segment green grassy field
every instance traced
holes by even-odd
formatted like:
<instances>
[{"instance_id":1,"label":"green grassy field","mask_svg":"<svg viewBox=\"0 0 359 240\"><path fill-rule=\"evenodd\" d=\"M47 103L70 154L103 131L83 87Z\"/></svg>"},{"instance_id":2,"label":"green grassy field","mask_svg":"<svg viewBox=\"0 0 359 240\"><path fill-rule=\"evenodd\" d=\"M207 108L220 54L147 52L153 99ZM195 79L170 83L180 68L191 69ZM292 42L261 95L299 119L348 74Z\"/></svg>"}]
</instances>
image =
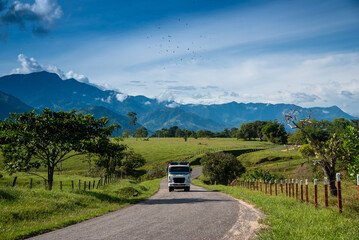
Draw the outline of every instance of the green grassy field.
<instances>
[{"instance_id":1,"label":"green grassy field","mask_svg":"<svg viewBox=\"0 0 359 240\"><path fill-rule=\"evenodd\" d=\"M241 155L238 158L248 171L258 169L269 170L272 174L276 174L285 177L292 177L297 174L297 170L306 159L302 157L297 149L289 150L285 149L279 149L260 151L255 152Z\"/></svg>"},{"instance_id":2,"label":"green grassy field","mask_svg":"<svg viewBox=\"0 0 359 240\"><path fill-rule=\"evenodd\" d=\"M80 190L65 190L61 191L55 188L51 191L44 190L43 188L37 188L30 190L25 187L6 188L0 187L0 239L21 239L42 233L62 227L113 211L128 205L136 203L154 194L158 189L160 179L138 183L128 180L123 180L104 186L97 190L86 191ZM138 197L133 197L133 192L138 192Z\"/></svg>"},{"instance_id":3,"label":"green grassy field","mask_svg":"<svg viewBox=\"0 0 359 240\"><path fill-rule=\"evenodd\" d=\"M156 164L160 162L165 162L171 160L178 161L211 151L231 150L246 149L259 149L270 148L274 146L272 143L255 141L244 141L231 138L210 138L212 139L204 138L200 139L188 138L187 143L181 138L152 138L148 141L137 140L133 138L124 139L124 143L143 155L147 161L147 165Z\"/></svg>"}]
</instances>

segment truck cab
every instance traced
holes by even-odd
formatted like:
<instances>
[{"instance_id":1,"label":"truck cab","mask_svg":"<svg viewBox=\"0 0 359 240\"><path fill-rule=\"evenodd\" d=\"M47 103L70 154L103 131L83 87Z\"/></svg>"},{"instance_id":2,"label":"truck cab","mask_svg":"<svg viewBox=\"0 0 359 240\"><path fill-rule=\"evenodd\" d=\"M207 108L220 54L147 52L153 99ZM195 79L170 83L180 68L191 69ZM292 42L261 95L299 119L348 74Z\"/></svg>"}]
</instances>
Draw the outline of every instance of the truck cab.
<instances>
[{"instance_id":1,"label":"truck cab","mask_svg":"<svg viewBox=\"0 0 359 240\"><path fill-rule=\"evenodd\" d=\"M167 169L168 177L168 182L169 192L171 192L175 189L184 189L184 191L190 191L191 177L191 172L192 170L189 162L169 162L168 165Z\"/></svg>"}]
</instances>

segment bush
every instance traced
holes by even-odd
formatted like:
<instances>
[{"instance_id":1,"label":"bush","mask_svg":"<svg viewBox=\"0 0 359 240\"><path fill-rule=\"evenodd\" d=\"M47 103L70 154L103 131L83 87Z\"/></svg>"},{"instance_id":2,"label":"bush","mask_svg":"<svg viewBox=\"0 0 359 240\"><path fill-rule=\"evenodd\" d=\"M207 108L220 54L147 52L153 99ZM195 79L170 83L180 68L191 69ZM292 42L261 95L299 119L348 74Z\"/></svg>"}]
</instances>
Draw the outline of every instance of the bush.
<instances>
[{"instance_id":1,"label":"bush","mask_svg":"<svg viewBox=\"0 0 359 240\"><path fill-rule=\"evenodd\" d=\"M234 155L227 153L219 152L217 153L207 153L201 160L201 164L203 167L203 174L209 179L212 184L214 183L226 185L238 177L245 172L245 169L239 161L238 161Z\"/></svg>"}]
</instances>

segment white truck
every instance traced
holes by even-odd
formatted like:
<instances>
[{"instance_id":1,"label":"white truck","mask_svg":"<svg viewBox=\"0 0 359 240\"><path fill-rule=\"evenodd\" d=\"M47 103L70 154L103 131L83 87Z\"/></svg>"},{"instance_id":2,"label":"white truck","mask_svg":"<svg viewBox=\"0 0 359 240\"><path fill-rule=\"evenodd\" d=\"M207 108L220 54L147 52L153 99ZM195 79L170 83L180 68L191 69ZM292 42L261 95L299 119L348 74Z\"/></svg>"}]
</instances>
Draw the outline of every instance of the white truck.
<instances>
[{"instance_id":1,"label":"white truck","mask_svg":"<svg viewBox=\"0 0 359 240\"><path fill-rule=\"evenodd\" d=\"M190 191L191 177L191 173L192 169L189 162L169 162L168 165L167 169L168 177L168 182L169 192L174 191L174 189L184 189L184 191Z\"/></svg>"}]
</instances>

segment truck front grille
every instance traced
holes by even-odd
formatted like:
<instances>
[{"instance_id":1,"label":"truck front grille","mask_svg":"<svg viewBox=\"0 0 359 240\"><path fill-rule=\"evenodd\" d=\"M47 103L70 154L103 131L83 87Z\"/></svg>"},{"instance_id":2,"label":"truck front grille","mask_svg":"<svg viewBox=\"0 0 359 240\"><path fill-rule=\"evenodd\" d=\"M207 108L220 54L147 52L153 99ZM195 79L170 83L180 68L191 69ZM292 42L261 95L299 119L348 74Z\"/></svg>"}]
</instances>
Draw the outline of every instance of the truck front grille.
<instances>
[{"instance_id":1,"label":"truck front grille","mask_svg":"<svg viewBox=\"0 0 359 240\"><path fill-rule=\"evenodd\" d=\"M184 183L185 182L185 178L174 178L174 182L177 183Z\"/></svg>"}]
</instances>

